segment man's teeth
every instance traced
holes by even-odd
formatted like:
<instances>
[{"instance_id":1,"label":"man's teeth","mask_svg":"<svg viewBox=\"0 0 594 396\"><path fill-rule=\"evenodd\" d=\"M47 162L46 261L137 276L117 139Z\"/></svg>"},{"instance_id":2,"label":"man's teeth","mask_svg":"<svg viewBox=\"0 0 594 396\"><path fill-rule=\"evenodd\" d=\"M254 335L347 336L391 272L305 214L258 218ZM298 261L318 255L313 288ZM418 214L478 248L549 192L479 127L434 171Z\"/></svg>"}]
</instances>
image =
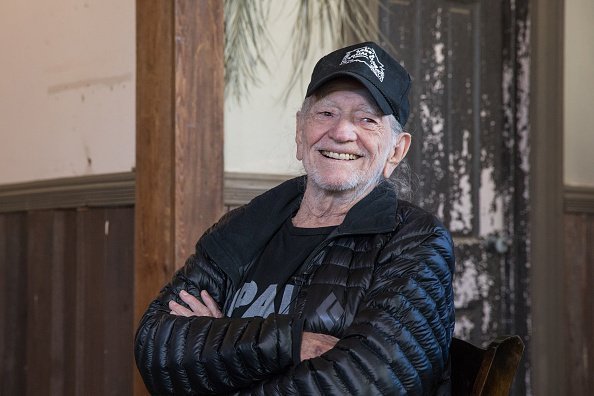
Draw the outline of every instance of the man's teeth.
<instances>
[{"instance_id":1,"label":"man's teeth","mask_svg":"<svg viewBox=\"0 0 594 396\"><path fill-rule=\"evenodd\" d=\"M335 159L342 160L354 160L358 158L360 157L354 154L344 153L339 153L328 151L322 150L321 152L324 156Z\"/></svg>"}]
</instances>

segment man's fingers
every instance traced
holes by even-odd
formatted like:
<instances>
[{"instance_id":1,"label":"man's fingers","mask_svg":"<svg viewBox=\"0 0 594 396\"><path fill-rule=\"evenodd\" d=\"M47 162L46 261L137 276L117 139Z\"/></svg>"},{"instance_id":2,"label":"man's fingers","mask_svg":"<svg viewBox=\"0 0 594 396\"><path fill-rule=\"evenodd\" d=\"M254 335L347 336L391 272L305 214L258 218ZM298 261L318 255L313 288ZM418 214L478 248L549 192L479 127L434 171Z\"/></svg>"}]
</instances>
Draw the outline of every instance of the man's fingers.
<instances>
[{"instance_id":1,"label":"man's fingers","mask_svg":"<svg viewBox=\"0 0 594 396\"><path fill-rule=\"evenodd\" d=\"M187 317L195 315L192 311L179 304L172 300L168 302L169 310L170 308L172 314L180 316L185 316Z\"/></svg>"},{"instance_id":2,"label":"man's fingers","mask_svg":"<svg viewBox=\"0 0 594 396\"><path fill-rule=\"evenodd\" d=\"M213 316L210 311L208 307L201 303L197 298L183 290L180 293L181 299L187 304L196 316Z\"/></svg>"},{"instance_id":3,"label":"man's fingers","mask_svg":"<svg viewBox=\"0 0 594 396\"><path fill-rule=\"evenodd\" d=\"M201 291L201 296L204 302L203 303L195 297L184 290L181 290L179 295L183 302L185 302L189 307L189 309L180 304L179 304L172 300L169 303L169 307L172 313L170 314L186 316L205 316L219 318L223 317L223 315L214 299L205 291Z\"/></svg>"},{"instance_id":4,"label":"man's fingers","mask_svg":"<svg viewBox=\"0 0 594 396\"><path fill-rule=\"evenodd\" d=\"M201 291L201 296L206 306L214 317L219 318L223 317L223 315L214 299L212 298L206 290Z\"/></svg>"}]
</instances>

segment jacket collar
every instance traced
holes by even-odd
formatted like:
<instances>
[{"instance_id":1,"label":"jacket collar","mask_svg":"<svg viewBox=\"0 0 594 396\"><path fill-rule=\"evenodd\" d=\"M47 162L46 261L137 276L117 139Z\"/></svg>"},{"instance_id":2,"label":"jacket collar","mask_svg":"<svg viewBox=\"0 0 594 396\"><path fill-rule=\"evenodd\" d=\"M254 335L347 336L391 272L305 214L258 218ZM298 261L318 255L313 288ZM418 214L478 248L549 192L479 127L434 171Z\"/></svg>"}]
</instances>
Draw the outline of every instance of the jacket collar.
<instances>
[{"instance_id":1,"label":"jacket collar","mask_svg":"<svg viewBox=\"0 0 594 396\"><path fill-rule=\"evenodd\" d=\"M297 211L301 202L306 183L306 175L287 181L255 198L249 203L225 216L201 238L196 248L203 247L207 253L229 276L236 286L241 276L241 267L248 265L255 260L269 240L289 217ZM370 193L358 202L347 214L342 224L341 223L330 236L390 232L396 228L397 195L387 182L382 182Z\"/></svg>"},{"instance_id":2,"label":"jacket collar","mask_svg":"<svg viewBox=\"0 0 594 396\"><path fill-rule=\"evenodd\" d=\"M346 216L342 224L338 225L337 232L340 234L361 234L380 233L392 231L396 228L396 213L398 202L395 191L388 183L383 181L366 196L353 206Z\"/></svg>"}]
</instances>

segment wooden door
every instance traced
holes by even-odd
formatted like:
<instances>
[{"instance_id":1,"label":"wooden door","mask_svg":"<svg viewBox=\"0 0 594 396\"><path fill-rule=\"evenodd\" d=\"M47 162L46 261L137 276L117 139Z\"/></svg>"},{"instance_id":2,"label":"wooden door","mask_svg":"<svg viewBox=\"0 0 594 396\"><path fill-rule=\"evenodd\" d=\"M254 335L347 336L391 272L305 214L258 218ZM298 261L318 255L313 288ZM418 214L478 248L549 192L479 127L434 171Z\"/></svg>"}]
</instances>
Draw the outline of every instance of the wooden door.
<instances>
[{"instance_id":1,"label":"wooden door","mask_svg":"<svg viewBox=\"0 0 594 396\"><path fill-rule=\"evenodd\" d=\"M498 334L519 334L527 341L528 307L528 264L526 258L526 217L528 157L527 129L521 127L522 120L518 116L518 79L522 72L519 68L516 23L520 17L511 6L499 1L392 0L384 2L385 8L380 7L380 24L396 58L403 62L413 79L413 97L410 117L406 128L414 138L408 162L417 178L415 202L438 216L452 232L456 245L457 265L455 279L456 335L477 344L484 344ZM525 366L519 370L515 393L525 395Z\"/></svg>"}]
</instances>

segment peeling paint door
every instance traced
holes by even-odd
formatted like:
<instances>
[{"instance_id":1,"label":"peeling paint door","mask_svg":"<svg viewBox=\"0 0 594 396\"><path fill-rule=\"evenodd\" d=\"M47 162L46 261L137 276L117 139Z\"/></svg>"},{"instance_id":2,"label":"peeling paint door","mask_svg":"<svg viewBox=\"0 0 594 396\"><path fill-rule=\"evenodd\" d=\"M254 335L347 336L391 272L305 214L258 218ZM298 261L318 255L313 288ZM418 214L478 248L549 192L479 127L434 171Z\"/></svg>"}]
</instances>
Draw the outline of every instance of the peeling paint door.
<instances>
[{"instance_id":1,"label":"peeling paint door","mask_svg":"<svg viewBox=\"0 0 594 396\"><path fill-rule=\"evenodd\" d=\"M380 23L397 59L403 62L413 79L413 99L411 116L406 128L413 135L413 145L408 157L414 174L418 179L414 201L443 220L454 236L456 246L457 266L454 285L457 314L455 335L482 345L498 335L512 333L527 336L528 316L526 244L526 181L528 166L527 127L519 131L515 97L510 97L512 78L515 82L520 71L508 67L518 59L509 55L511 20L508 13L514 6L503 1L418 1L392 0L384 2L385 8L380 7Z\"/></svg>"}]
</instances>

